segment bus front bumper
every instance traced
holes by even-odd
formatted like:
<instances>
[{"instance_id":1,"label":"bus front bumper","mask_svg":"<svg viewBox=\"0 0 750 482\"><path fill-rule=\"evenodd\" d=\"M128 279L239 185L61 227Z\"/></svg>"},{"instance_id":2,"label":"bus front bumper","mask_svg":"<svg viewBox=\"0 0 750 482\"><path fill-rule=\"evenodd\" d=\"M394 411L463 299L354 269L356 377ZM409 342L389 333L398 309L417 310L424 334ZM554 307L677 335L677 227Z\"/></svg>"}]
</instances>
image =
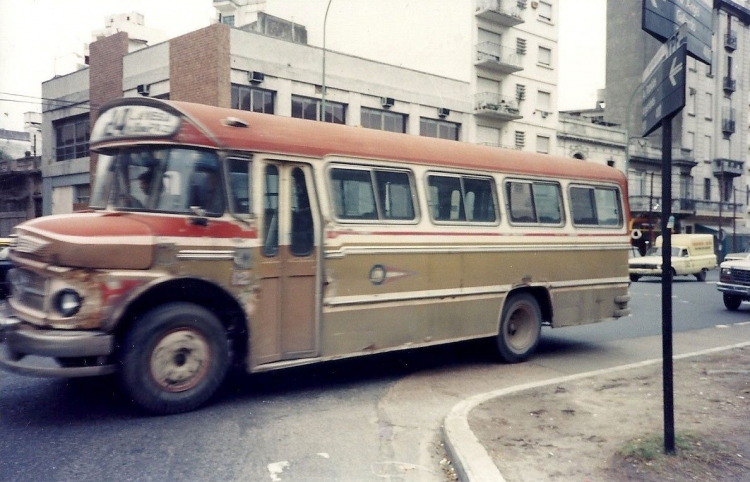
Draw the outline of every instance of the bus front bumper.
<instances>
[{"instance_id":1,"label":"bus front bumper","mask_svg":"<svg viewBox=\"0 0 750 482\"><path fill-rule=\"evenodd\" d=\"M94 331L75 331L40 329L27 324L14 317L0 317L0 368L13 373L44 377L80 377L110 374L116 372L116 364L107 364L114 349L114 336ZM76 366L56 367L40 365L26 359L28 355L43 357L81 360Z\"/></svg>"}]
</instances>

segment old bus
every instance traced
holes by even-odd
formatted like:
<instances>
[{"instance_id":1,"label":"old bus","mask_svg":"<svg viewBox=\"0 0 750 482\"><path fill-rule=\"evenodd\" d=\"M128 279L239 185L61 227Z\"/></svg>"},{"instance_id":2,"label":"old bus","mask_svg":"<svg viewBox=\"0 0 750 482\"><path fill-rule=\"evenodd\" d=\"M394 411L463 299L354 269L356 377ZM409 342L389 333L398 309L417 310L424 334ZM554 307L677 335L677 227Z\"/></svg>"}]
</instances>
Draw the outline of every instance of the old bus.
<instances>
[{"instance_id":1,"label":"old bus","mask_svg":"<svg viewBox=\"0 0 750 482\"><path fill-rule=\"evenodd\" d=\"M17 226L11 253L11 317L2 320L5 348L0 367L29 375L72 377L118 373L129 398L150 412L169 413L194 409L213 395L231 365L258 372L336 359L485 337L494 339L500 358L510 363L526 360L539 344L541 326L561 327L591 323L628 314L628 232L625 177L615 169L582 161L360 128L146 98L127 98L104 105L91 134L91 149L99 154L89 209L71 214L42 217ZM53 358L55 366L30 362L27 354Z\"/></svg>"}]
</instances>

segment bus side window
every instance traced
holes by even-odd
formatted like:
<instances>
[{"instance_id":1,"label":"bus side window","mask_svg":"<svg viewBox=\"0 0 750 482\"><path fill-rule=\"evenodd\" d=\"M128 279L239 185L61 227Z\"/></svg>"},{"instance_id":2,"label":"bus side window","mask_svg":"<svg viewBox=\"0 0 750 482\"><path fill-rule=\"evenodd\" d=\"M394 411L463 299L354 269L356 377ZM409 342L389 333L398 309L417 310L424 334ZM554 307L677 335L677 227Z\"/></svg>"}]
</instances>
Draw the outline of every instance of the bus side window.
<instances>
[{"instance_id":1,"label":"bus side window","mask_svg":"<svg viewBox=\"0 0 750 482\"><path fill-rule=\"evenodd\" d=\"M533 188L534 203L538 217L540 223L555 224L561 223L562 219L561 198L559 185L550 183L540 183L534 182Z\"/></svg>"},{"instance_id":2,"label":"bus side window","mask_svg":"<svg viewBox=\"0 0 750 482\"><path fill-rule=\"evenodd\" d=\"M532 184L529 182L515 182L511 181L506 183L507 196L509 212L511 221L519 223L535 223L537 220L532 192Z\"/></svg>"},{"instance_id":3,"label":"bus side window","mask_svg":"<svg viewBox=\"0 0 750 482\"><path fill-rule=\"evenodd\" d=\"M574 224L579 225L598 225L596 216L594 196L592 188L576 187L570 187L570 198Z\"/></svg>"},{"instance_id":4,"label":"bus side window","mask_svg":"<svg viewBox=\"0 0 750 482\"><path fill-rule=\"evenodd\" d=\"M431 197L429 201L432 207L433 219L437 221L463 221L466 219L464 209L463 198L461 187L460 178L456 177L430 175L428 178L428 186Z\"/></svg>"},{"instance_id":5,"label":"bus side window","mask_svg":"<svg viewBox=\"0 0 750 482\"><path fill-rule=\"evenodd\" d=\"M467 220L478 222L494 222L497 218L495 210L494 196L492 189L492 181L488 179L463 178L463 186L465 193L465 203Z\"/></svg>"},{"instance_id":6,"label":"bus side window","mask_svg":"<svg viewBox=\"0 0 750 482\"><path fill-rule=\"evenodd\" d=\"M332 194L337 217L341 219L354 220L376 220L378 217L370 171L366 170L334 168L331 172Z\"/></svg>"},{"instance_id":7,"label":"bus side window","mask_svg":"<svg viewBox=\"0 0 750 482\"><path fill-rule=\"evenodd\" d=\"M251 213L250 198L251 200L250 183L250 161L245 159L231 158L228 161L228 168L231 210L234 214L242 216L249 216Z\"/></svg>"},{"instance_id":8,"label":"bus side window","mask_svg":"<svg viewBox=\"0 0 750 482\"><path fill-rule=\"evenodd\" d=\"M619 226L621 222L619 206L619 198L616 190L607 188L595 188L594 193L597 211L597 216L600 225L609 226Z\"/></svg>"},{"instance_id":9,"label":"bus side window","mask_svg":"<svg viewBox=\"0 0 750 482\"><path fill-rule=\"evenodd\" d=\"M375 180L377 188L378 200L383 219L404 220L411 220L415 218L409 174L405 172L395 172L391 171L375 170Z\"/></svg>"}]
</instances>

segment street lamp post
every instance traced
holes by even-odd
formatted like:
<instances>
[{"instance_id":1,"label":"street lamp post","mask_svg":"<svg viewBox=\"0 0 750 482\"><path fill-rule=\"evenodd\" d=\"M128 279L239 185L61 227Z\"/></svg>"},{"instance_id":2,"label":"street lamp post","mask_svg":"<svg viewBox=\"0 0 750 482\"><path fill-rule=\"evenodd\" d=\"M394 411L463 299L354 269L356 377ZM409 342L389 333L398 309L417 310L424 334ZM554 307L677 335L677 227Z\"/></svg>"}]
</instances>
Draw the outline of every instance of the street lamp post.
<instances>
[{"instance_id":1,"label":"street lamp post","mask_svg":"<svg viewBox=\"0 0 750 482\"><path fill-rule=\"evenodd\" d=\"M326 102L326 31L327 19L330 6L332 0L328 0L327 6L324 18L323 29L323 48L322 71L322 82L321 87L322 91L321 100L321 107L320 120L325 122Z\"/></svg>"}]
</instances>

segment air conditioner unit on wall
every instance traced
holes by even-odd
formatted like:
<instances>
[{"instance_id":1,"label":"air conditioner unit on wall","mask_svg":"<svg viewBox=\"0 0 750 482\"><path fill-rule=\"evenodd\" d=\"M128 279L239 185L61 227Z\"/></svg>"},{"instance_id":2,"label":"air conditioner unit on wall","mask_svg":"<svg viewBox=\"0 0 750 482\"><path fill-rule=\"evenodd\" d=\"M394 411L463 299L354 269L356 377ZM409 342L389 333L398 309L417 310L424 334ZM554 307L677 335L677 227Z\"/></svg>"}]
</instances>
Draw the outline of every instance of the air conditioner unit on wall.
<instances>
[{"instance_id":1,"label":"air conditioner unit on wall","mask_svg":"<svg viewBox=\"0 0 750 482\"><path fill-rule=\"evenodd\" d=\"M450 113L450 110L446 108L438 108L438 117L443 118L447 117Z\"/></svg>"},{"instance_id":2,"label":"air conditioner unit on wall","mask_svg":"<svg viewBox=\"0 0 750 482\"><path fill-rule=\"evenodd\" d=\"M385 97L381 97L380 100L381 104L383 108L388 108L393 107L395 102L393 98Z\"/></svg>"},{"instance_id":3,"label":"air conditioner unit on wall","mask_svg":"<svg viewBox=\"0 0 750 482\"><path fill-rule=\"evenodd\" d=\"M264 81L264 74L261 72L255 71L251 71L249 72L248 73L248 81L252 84L258 84Z\"/></svg>"},{"instance_id":4,"label":"air conditioner unit on wall","mask_svg":"<svg viewBox=\"0 0 750 482\"><path fill-rule=\"evenodd\" d=\"M531 7L534 9L538 8L539 4L539 2L537 1L532 1L531 3Z\"/></svg>"},{"instance_id":5,"label":"air conditioner unit on wall","mask_svg":"<svg viewBox=\"0 0 750 482\"><path fill-rule=\"evenodd\" d=\"M150 85L148 84L141 84L137 85L137 93L143 96L149 96L150 92Z\"/></svg>"}]
</instances>

